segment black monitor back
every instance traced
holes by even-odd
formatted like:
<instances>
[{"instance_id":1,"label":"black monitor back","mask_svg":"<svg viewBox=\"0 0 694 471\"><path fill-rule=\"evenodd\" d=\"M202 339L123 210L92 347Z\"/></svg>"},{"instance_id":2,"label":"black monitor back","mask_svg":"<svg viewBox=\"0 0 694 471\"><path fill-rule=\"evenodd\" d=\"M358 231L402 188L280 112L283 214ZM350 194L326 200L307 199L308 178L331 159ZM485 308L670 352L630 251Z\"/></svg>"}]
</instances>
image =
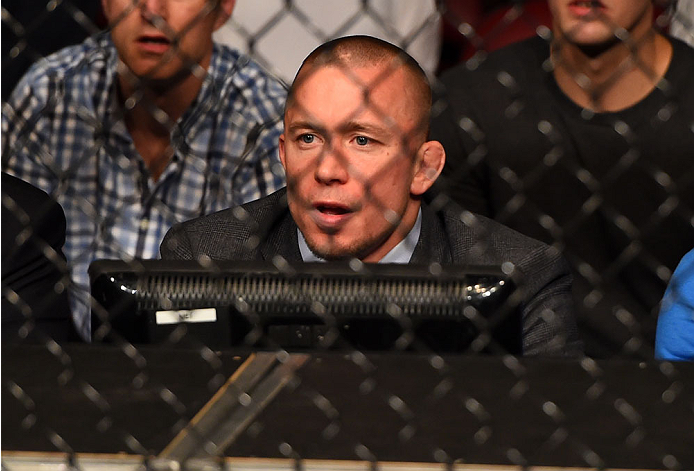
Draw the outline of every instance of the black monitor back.
<instances>
[{"instance_id":1,"label":"black monitor back","mask_svg":"<svg viewBox=\"0 0 694 471\"><path fill-rule=\"evenodd\" d=\"M176 343L183 339L194 339L216 349L237 346L260 348L299 350L323 349L408 350L444 352L472 351L521 354L521 319L510 295L515 286L511 279L497 266L423 266L394 264L300 263L278 267L268 262L217 262L204 264L194 261L126 261L102 260L91 263L90 270L92 297L92 337L94 341L125 340L134 344Z\"/></svg>"}]
</instances>

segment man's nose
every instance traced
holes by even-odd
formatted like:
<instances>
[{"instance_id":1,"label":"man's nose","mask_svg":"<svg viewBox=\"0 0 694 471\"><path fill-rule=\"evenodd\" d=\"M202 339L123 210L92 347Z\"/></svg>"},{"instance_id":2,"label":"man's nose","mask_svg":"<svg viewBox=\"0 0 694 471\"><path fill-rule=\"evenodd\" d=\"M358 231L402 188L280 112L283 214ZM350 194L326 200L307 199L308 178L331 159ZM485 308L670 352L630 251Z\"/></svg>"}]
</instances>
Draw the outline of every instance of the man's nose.
<instances>
[{"instance_id":1,"label":"man's nose","mask_svg":"<svg viewBox=\"0 0 694 471\"><path fill-rule=\"evenodd\" d=\"M349 178L349 163L345 154L332 145L328 145L323 153L317 157L315 169L315 177L318 182L329 185L339 183L345 183Z\"/></svg>"},{"instance_id":2,"label":"man's nose","mask_svg":"<svg viewBox=\"0 0 694 471\"><path fill-rule=\"evenodd\" d=\"M139 5L141 13L146 20L151 21L157 18L165 18L167 13L168 5L168 0L139 0Z\"/></svg>"}]
</instances>

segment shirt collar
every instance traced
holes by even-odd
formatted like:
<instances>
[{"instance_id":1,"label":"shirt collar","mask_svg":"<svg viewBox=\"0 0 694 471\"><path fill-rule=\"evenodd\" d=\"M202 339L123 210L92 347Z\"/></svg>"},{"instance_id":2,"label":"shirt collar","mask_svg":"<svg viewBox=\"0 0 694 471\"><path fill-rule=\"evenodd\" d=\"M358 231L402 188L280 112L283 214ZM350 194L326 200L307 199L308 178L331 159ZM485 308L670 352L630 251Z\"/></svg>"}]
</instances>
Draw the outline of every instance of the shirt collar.
<instances>
[{"instance_id":1,"label":"shirt collar","mask_svg":"<svg viewBox=\"0 0 694 471\"><path fill-rule=\"evenodd\" d=\"M421 233L421 226L422 212L420 207L416 221L414 225L405 238L386 254L378 263L389 263L406 264L410 262ZM297 227L298 240L300 252L304 262L325 262L325 260L315 255L309 248L301 231Z\"/></svg>"}]
</instances>

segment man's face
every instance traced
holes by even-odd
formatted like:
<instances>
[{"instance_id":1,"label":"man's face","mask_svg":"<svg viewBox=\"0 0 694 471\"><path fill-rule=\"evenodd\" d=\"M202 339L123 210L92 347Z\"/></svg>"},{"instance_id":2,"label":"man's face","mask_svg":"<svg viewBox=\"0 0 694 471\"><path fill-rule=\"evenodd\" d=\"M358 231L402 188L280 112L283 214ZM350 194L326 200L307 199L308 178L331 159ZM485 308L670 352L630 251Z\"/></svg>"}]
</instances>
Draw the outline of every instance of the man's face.
<instances>
[{"instance_id":1,"label":"man's face","mask_svg":"<svg viewBox=\"0 0 694 471\"><path fill-rule=\"evenodd\" d=\"M415 222L419 204L411 196L417 164L417 145L404 144L403 136L422 135L413 132L422 113L415 105L412 89L402 68L383 77L384 67L352 69L349 73L333 65L310 70L301 75L299 84L285 114L285 131L280 140L280 155L287 174L289 207L293 217L313 252L326 259L357 257L365 261L378 261L407 234L405 228ZM363 86L370 90L366 101Z\"/></svg>"},{"instance_id":2,"label":"man's face","mask_svg":"<svg viewBox=\"0 0 694 471\"><path fill-rule=\"evenodd\" d=\"M565 37L571 42L581 46L598 46L616 41L615 31L621 28L631 33L639 29L647 29L651 27L652 17L652 0L549 0L549 4L553 17L553 26L556 35Z\"/></svg>"},{"instance_id":3,"label":"man's face","mask_svg":"<svg viewBox=\"0 0 694 471\"><path fill-rule=\"evenodd\" d=\"M226 20L233 7L233 0L221 0L219 7L216 0L102 0L104 12L112 28L112 37L121 61L138 77L146 76L154 80L168 80L188 72L191 61L207 68L212 50L212 32Z\"/></svg>"}]
</instances>

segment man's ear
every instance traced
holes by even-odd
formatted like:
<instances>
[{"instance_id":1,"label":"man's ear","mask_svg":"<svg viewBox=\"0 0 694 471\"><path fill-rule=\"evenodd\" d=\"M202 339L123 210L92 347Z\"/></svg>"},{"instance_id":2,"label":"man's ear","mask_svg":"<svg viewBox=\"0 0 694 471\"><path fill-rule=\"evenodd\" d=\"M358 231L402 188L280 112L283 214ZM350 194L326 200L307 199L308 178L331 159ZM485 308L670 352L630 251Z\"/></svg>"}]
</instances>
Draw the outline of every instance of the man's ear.
<instances>
[{"instance_id":1,"label":"man's ear","mask_svg":"<svg viewBox=\"0 0 694 471\"><path fill-rule=\"evenodd\" d=\"M279 138L279 145L278 147L280 160L286 172L285 150L285 137L284 133L282 133Z\"/></svg>"},{"instance_id":2,"label":"man's ear","mask_svg":"<svg viewBox=\"0 0 694 471\"><path fill-rule=\"evenodd\" d=\"M235 0L219 0L219 10L217 14L217 18L214 25L214 29L215 31L225 24L231 16L233 9L235 5Z\"/></svg>"},{"instance_id":3,"label":"man's ear","mask_svg":"<svg viewBox=\"0 0 694 471\"><path fill-rule=\"evenodd\" d=\"M440 174L445 163L445 151L441 143L437 141L427 141L421 145L417 152L417 162L415 166L415 172L410 189L411 194L418 196L424 194L433 184Z\"/></svg>"}]
</instances>

